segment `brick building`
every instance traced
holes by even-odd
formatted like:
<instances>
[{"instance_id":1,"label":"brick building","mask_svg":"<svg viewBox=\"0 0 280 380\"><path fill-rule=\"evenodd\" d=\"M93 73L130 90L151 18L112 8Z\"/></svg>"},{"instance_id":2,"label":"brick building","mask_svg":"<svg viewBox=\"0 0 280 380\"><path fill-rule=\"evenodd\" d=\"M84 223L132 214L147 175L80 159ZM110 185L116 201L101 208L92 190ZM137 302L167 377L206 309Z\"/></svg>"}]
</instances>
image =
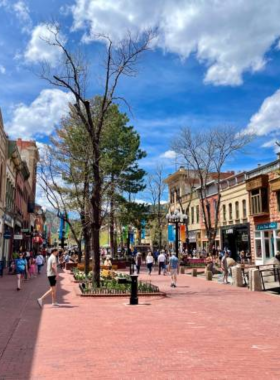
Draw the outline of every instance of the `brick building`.
<instances>
[{"instance_id":1,"label":"brick building","mask_svg":"<svg viewBox=\"0 0 280 380\"><path fill-rule=\"evenodd\" d=\"M6 134L4 130L3 119L2 120L1 108L0 111L0 261L2 258L3 249L4 241L4 221L6 193L6 163L8 151L8 143Z\"/></svg>"},{"instance_id":2,"label":"brick building","mask_svg":"<svg viewBox=\"0 0 280 380\"><path fill-rule=\"evenodd\" d=\"M35 231L36 218L35 201L36 195L37 171L37 167L39 160L39 153L38 148L35 141L25 141L19 138L16 142L17 147L20 153L22 160L26 162L29 173L28 182L25 187L26 195L28 198L29 228L28 226L29 231L27 233L27 224L25 229L24 227L26 237L28 240L30 234L32 235Z\"/></svg>"},{"instance_id":3,"label":"brick building","mask_svg":"<svg viewBox=\"0 0 280 380\"><path fill-rule=\"evenodd\" d=\"M252 254L252 259L257 264L265 264L274 257L276 252L280 250L280 159L279 156L277 160L265 165L260 166L246 174L246 188L249 194L250 212L250 227Z\"/></svg>"}]
</instances>

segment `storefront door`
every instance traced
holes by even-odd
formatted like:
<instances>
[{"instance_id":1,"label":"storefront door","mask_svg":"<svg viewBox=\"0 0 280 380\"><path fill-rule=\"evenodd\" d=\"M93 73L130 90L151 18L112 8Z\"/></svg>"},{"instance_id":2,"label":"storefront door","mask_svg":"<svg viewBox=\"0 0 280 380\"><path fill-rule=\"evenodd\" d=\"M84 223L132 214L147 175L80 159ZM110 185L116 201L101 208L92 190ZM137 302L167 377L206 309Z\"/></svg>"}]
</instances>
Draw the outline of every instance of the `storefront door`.
<instances>
[{"instance_id":1,"label":"storefront door","mask_svg":"<svg viewBox=\"0 0 280 380\"><path fill-rule=\"evenodd\" d=\"M274 242L273 231L264 231L264 255L265 253L264 261L270 260L273 256L274 258Z\"/></svg>"}]
</instances>

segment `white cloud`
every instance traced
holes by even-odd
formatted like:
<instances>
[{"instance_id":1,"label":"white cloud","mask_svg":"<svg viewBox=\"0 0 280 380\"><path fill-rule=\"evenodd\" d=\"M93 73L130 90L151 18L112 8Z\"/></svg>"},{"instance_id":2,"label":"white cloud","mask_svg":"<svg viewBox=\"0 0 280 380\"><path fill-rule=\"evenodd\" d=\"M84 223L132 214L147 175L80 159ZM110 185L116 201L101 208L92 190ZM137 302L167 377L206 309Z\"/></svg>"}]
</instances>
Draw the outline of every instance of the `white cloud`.
<instances>
[{"instance_id":1,"label":"white cloud","mask_svg":"<svg viewBox=\"0 0 280 380\"><path fill-rule=\"evenodd\" d=\"M0 72L1 74L5 74L6 72L6 70L4 66L0 64Z\"/></svg>"},{"instance_id":2,"label":"white cloud","mask_svg":"<svg viewBox=\"0 0 280 380\"><path fill-rule=\"evenodd\" d=\"M175 151L169 150L160 155L160 158L175 159L176 157L177 156Z\"/></svg>"},{"instance_id":3,"label":"white cloud","mask_svg":"<svg viewBox=\"0 0 280 380\"><path fill-rule=\"evenodd\" d=\"M280 131L280 89L271 96L265 99L260 108L258 112L252 116L248 125L245 131L251 133L253 133L259 136L266 135L276 131Z\"/></svg>"},{"instance_id":4,"label":"white cloud","mask_svg":"<svg viewBox=\"0 0 280 380\"><path fill-rule=\"evenodd\" d=\"M53 68L58 63L62 53L58 47L50 45L46 41L54 42L54 38L55 26L50 24L39 24L33 29L31 37L26 50L24 54L25 60L30 63L37 63L45 61L49 63ZM65 43L66 39L62 34L59 34L59 38L62 43Z\"/></svg>"},{"instance_id":5,"label":"white cloud","mask_svg":"<svg viewBox=\"0 0 280 380\"><path fill-rule=\"evenodd\" d=\"M177 54L183 59L188 58L192 53L196 55L197 59L208 67L204 81L216 85L230 85L234 86L242 84L242 76L245 71L258 72L266 65L265 54L280 35L280 26L279 22L280 6L280 0L269 0L269 7L266 0L229 0L225 1L209 0L176 0L143 0L139 1L123 0L77 0L72 10L74 20L73 29L85 29L84 37L85 41L95 40L98 32L108 34L115 39L122 39L129 30L135 33L150 28L157 28L159 35L156 44L165 51Z\"/></svg>"},{"instance_id":6,"label":"white cloud","mask_svg":"<svg viewBox=\"0 0 280 380\"><path fill-rule=\"evenodd\" d=\"M40 94L29 106L25 104L19 104L14 108L11 121L6 124L8 135L12 137L33 138L37 136L49 136L53 131L56 125L58 125L62 117L66 115L69 112L68 103L74 100L70 93L66 93L58 89L44 89Z\"/></svg>"},{"instance_id":7,"label":"white cloud","mask_svg":"<svg viewBox=\"0 0 280 380\"><path fill-rule=\"evenodd\" d=\"M6 0L0 0L0 7L7 7L8 5L8 1Z\"/></svg>"},{"instance_id":8,"label":"white cloud","mask_svg":"<svg viewBox=\"0 0 280 380\"><path fill-rule=\"evenodd\" d=\"M16 15L16 16L23 25L22 30L24 32L30 33L32 26L32 21L30 17L28 5L23 1L21 0L19 1L13 5L13 9Z\"/></svg>"}]
</instances>

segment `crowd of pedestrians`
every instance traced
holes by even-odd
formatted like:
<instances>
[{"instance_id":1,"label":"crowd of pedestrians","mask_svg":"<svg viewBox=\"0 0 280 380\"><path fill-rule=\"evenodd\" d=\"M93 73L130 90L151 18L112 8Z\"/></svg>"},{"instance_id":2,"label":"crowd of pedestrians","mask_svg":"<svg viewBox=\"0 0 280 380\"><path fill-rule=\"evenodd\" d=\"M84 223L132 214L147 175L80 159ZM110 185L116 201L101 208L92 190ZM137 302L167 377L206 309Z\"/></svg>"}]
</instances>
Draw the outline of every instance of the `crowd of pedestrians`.
<instances>
[{"instance_id":1,"label":"crowd of pedestrians","mask_svg":"<svg viewBox=\"0 0 280 380\"><path fill-rule=\"evenodd\" d=\"M179 268L179 260L176 256L174 252L169 252L165 250L157 250L153 252L149 251L148 250L147 254L139 251L136 252L133 257L136 273L140 274L143 262L144 264L145 262L148 274L150 276L155 268L157 271L158 275L164 275L171 274L171 287L176 287L177 279L177 275Z\"/></svg>"}]
</instances>

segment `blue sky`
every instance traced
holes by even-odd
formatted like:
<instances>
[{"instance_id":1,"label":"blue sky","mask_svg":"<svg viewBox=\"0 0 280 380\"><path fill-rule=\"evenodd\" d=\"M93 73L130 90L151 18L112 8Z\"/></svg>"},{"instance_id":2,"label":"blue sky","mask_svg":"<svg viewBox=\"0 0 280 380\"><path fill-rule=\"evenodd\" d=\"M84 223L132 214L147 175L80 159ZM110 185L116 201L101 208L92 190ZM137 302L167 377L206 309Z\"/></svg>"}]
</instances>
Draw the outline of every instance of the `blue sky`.
<instances>
[{"instance_id":1,"label":"blue sky","mask_svg":"<svg viewBox=\"0 0 280 380\"><path fill-rule=\"evenodd\" d=\"M158 32L153 49L142 58L137 78L126 78L119 84L118 93L127 99L132 109L131 122L141 135L142 146L149 154L142 164L148 171L152 171L157 163L163 162L167 174L174 170L174 156L170 150L170 143L181 127L186 126L196 129L224 125L235 125L238 129L254 131L258 137L243 153L228 162L225 169L242 170L250 169L275 158L275 139L280 138L280 25L279 21L280 5L279 0L229 0L225 1L215 0L156 0L152 1L114 0L0 0L0 106L2 110L6 131L12 137L33 138L40 142L46 143L55 126L66 112L70 96L50 86L35 75L42 57L54 65L59 57L44 44L41 38L44 34L46 23L59 22L69 48L82 47L86 52L91 64L90 68L91 76L89 95L93 96L99 93L100 89L97 79L101 73L99 61L104 47L96 42L96 33L104 33L117 40L122 38L128 29L137 34L148 28L157 28Z\"/></svg>"}]
</instances>

